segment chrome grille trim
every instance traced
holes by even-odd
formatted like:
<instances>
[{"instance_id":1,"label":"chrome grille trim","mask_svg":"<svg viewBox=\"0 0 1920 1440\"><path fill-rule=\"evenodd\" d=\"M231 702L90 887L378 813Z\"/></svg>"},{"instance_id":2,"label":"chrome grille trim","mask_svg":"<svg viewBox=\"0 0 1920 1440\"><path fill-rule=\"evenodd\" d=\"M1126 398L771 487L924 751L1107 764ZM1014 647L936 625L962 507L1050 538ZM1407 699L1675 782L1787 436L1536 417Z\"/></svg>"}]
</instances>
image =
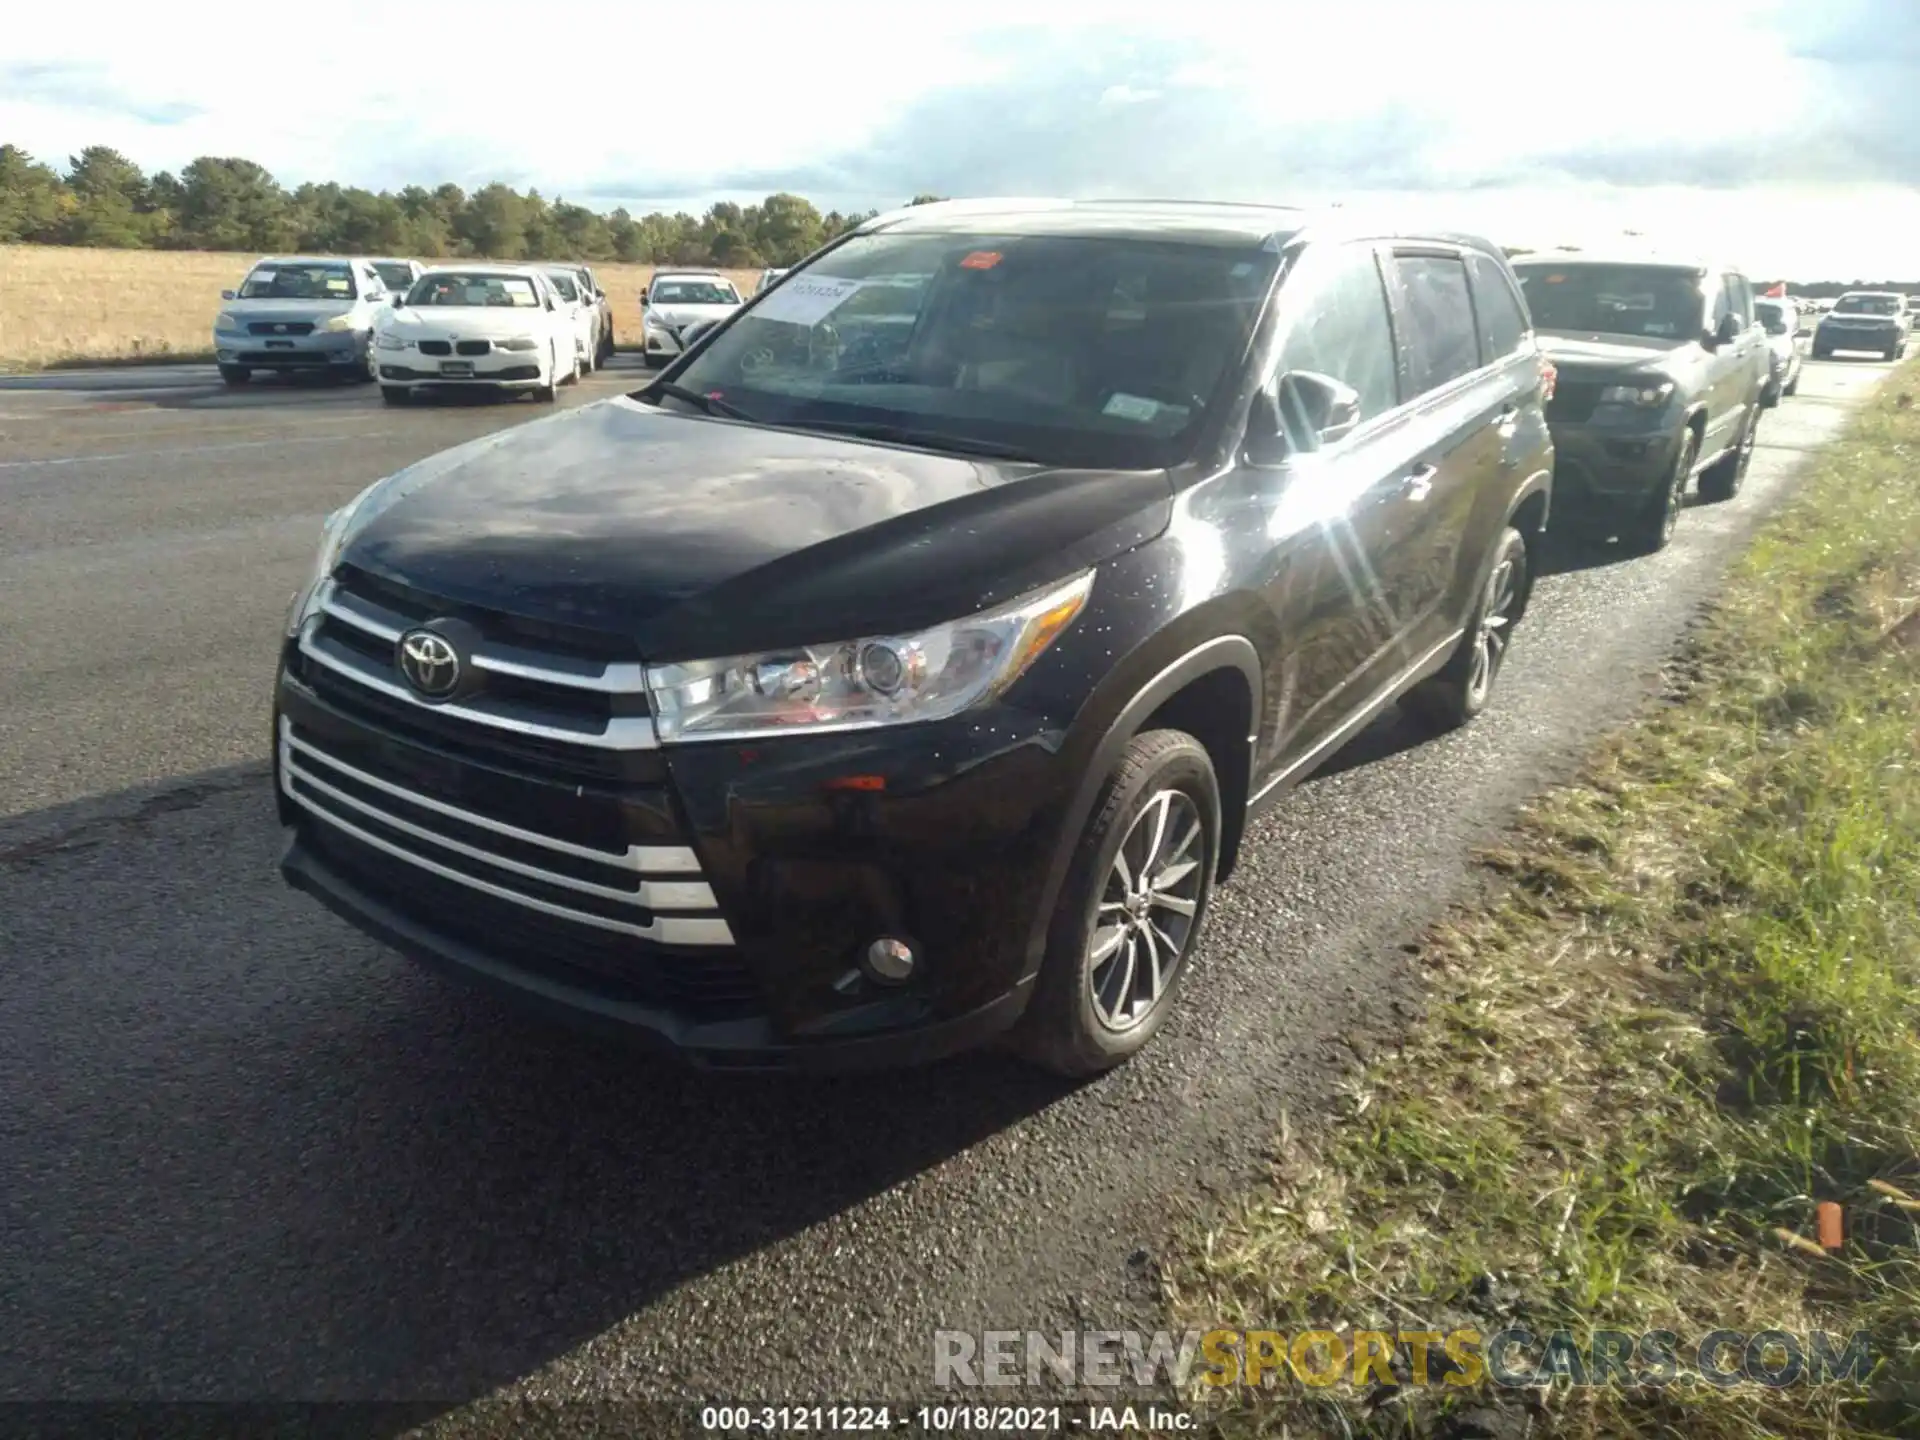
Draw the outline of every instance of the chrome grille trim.
<instances>
[{"instance_id":1,"label":"chrome grille trim","mask_svg":"<svg viewBox=\"0 0 1920 1440\"><path fill-rule=\"evenodd\" d=\"M280 734L281 746L306 753L361 784L382 791L415 806L526 843L641 874L701 874L701 867L695 852L689 847L632 845L622 854L583 846L512 825L445 802L371 774L333 756L297 735L290 720L282 715ZM714 903L709 891L702 901L679 908L711 908Z\"/></svg>"},{"instance_id":2,"label":"chrome grille trim","mask_svg":"<svg viewBox=\"0 0 1920 1440\"><path fill-rule=\"evenodd\" d=\"M292 738L284 729L281 756L281 788L288 798L314 817L363 844L457 884L549 916L662 944L688 946L730 946L735 942L724 917L656 913L649 922L622 920L549 902L440 863L420 853L375 834L323 806L297 788L296 781L377 820L380 824L505 870L536 877L542 882L629 903L642 904L639 894L600 887L497 857L423 829L346 794L295 765ZM677 889L693 889L691 882L665 882Z\"/></svg>"},{"instance_id":3,"label":"chrome grille trim","mask_svg":"<svg viewBox=\"0 0 1920 1440\"><path fill-rule=\"evenodd\" d=\"M560 687L610 694L642 694L646 692L644 667L637 662L607 662L591 673L550 668L530 660L515 659L512 653L497 647L482 647L468 657L475 668ZM413 624L398 614L379 608L358 597L345 595L330 584L322 602L322 610L334 619L391 643Z\"/></svg>"},{"instance_id":4,"label":"chrome grille trim","mask_svg":"<svg viewBox=\"0 0 1920 1440\"><path fill-rule=\"evenodd\" d=\"M301 653L309 660L359 684L428 713L447 716L483 726L529 736L599 749L626 751L653 750L659 746L652 715L610 717L598 731L550 725L465 703L427 703L405 686L376 673L364 656L350 649L327 650L316 636L317 627L310 623L302 631L298 643Z\"/></svg>"}]
</instances>

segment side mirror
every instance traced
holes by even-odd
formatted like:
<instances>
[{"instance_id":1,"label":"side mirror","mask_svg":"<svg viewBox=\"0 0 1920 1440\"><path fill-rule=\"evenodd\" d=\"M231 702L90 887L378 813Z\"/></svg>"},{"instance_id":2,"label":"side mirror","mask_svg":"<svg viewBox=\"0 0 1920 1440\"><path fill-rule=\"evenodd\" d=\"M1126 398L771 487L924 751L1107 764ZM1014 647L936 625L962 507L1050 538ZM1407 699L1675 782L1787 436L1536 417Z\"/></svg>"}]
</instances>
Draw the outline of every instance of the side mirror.
<instances>
[{"instance_id":1,"label":"side mirror","mask_svg":"<svg viewBox=\"0 0 1920 1440\"><path fill-rule=\"evenodd\" d=\"M1739 317L1731 312L1721 317L1713 336L1715 345L1720 346L1732 343L1739 338L1741 331Z\"/></svg>"},{"instance_id":2,"label":"side mirror","mask_svg":"<svg viewBox=\"0 0 1920 1440\"><path fill-rule=\"evenodd\" d=\"M1359 426L1362 404L1358 392L1343 382L1318 372L1290 371L1280 379L1275 391L1258 392L1248 419L1245 452L1250 464L1275 465L1296 451L1310 452L1342 441Z\"/></svg>"},{"instance_id":3,"label":"side mirror","mask_svg":"<svg viewBox=\"0 0 1920 1440\"><path fill-rule=\"evenodd\" d=\"M220 292L222 301L229 301L236 298L236 292L231 289L224 289Z\"/></svg>"},{"instance_id":4,"label":"side mirror","mask_svg":"<svg viewBox=\"0 0 1920 1440\"><path fill-rule=\"evenodd\" d=\"M683 351L689 349L718 323L713 320L699 320L688 326L682 333L681 342Z\"/></svg>"}]
</instances>

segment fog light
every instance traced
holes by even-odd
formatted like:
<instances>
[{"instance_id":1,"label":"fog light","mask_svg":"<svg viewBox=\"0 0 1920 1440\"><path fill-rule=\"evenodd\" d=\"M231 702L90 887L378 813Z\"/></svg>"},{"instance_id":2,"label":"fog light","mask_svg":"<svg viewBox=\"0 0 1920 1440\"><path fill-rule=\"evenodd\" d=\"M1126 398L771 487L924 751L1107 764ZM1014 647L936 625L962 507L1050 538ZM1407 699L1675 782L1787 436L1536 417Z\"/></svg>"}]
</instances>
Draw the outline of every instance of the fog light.
<instances>
[{"instance_id":1,"label":"fog light","mask_svg":"<svg viewBox=\"0 0 1920 1440\"><path fill-rule=\"evenodd\" d=\"M894 938L882 938L874 941L867 948L862 965L873 979L884 984L900 984L909 979L917 964L917 957L912 947L905 942Z\"/></svg>"}]
</instances>

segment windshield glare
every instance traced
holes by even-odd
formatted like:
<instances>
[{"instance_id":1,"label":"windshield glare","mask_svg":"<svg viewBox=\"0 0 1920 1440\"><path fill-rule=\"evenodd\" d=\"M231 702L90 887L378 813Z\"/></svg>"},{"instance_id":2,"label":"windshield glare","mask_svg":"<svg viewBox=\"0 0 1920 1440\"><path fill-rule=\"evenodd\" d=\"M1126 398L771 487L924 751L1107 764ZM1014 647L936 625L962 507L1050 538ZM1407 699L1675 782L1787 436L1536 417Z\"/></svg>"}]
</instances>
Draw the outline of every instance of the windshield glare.
<instances>
[{"instance_id":1,"label":"windshield glare","mask_svg":"<svg viewBox=\"0 0 1920 1440\"><path fill-rule=\"evenodd\" d=\"M388 289L402 293L413 281L413 274L411 268L404 264L383 263L372 266Z\"/></svg>"},{"instance_id":2,"label":"windshield glare","mask_svg":"<svg viewBox=\"0 0 1920 1440\"><path fill-rule=\"evenodd\" d=\"M1698 279L1685 271L1649 266L1610 265L1515 266L1537 327L1552 330L1678 340L1698 335L1702 329L1703 300Z\"/></svg>"},{"instance_id":3,"label":"windshield glare","mask_svg":"<svg viewBox=\"0 0 1920 1440\"><path fill-rule=\"evenodd\" d=\"M350 265L304 265L259 266L250 273L239 292L240 299L353 300L355 293Z\"/></svg>"},{"instance_id":4,"label":"windshield glare","mask_svg":"<svg viewBox=\"0 0 1920 1440\"><path fill-rule=\"evenodd\" d=\"M650 294L650 303L656 305L691 304L739 304L741 298L729 283L709 281L663 281L655 284Z\"/></svg>"},{"instance_id":5,"label":"windshield glare","mask_svg":"<svg viewBox=\"0 0 1920 1440\"><path fill-rule=\"evenodd\" d=\"M900 428L1066 464L1155 467L1175 463L1190 452L1205 411L1237 365L1272 278L1276 257L1260 248L1088 236L884 233L854 238L798 271L714 336L677 382L721 397L767 423L797 426Z\"/></svg>"},{"instance_id":6,"label":"windshield glare","mask_svg":"<svg viewBox=\"0 0 1920 1440\"><path fill-rule=\"evenodd\" d=\"M410 306L536 308L540 301L533 282L529 277L480 273L441 273L422 277L415 285L407 300Z\"/></svg>"},{"instance_id":7,"label":"windshield glare","mask_svg":"<svg viewBox=\"0 0 1920 1440\"><path fill-rule=\"evenodd\" d=\"M1900 306L1899 298L1894 296L1856 295L1841 297L1833 307L1833 313L1877 315L1889 316L1898 314Z\"/></svg>"},{"instance_id":8,"label":"windshield glare","mask_svg":"<svg viewBox=\"0 0 1920 1440\"><path fill-rule=\"evenodd\" d=\"M574 279L562 272L551 272L548 278L562 297L569 301L575 301L578 297L578 291Z\"/></svg>"}]
</instances>

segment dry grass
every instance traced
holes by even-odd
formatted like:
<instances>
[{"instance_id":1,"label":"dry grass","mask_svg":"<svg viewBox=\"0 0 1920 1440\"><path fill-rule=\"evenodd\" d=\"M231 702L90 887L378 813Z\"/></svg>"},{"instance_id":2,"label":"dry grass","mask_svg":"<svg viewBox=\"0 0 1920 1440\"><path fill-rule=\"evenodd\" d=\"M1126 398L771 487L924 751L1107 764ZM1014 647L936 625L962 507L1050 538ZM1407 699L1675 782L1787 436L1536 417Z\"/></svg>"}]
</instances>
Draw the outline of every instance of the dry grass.
<instances>
[{"instance_id":1,"label":"dry grass","mask_svg":"<svg viewBox=\"0 0 1920 1440\"><path fill-rule=\"evenodd\" d=\"M0 370L32 369L77 362L210 357L210 337L222 289L234 287L257 256L237 253L114 250L73 247L0 246ZM604 264L593 267L614 303L617 343L639 345L639 294L654 271L652 266ZM752 290L758 271L726 271L745 294Z\"/></svg>"},{"instance_id":2,"label":"dry grass","mask_svg":"<svg viewBox=\"0 0 1920 1440\"><path fill-rule=\"evenodd\" d=\"M1281 1137L1271 1184L1197 1230L1170 1297L1182 1324L1277 1330L1479 1330L1676 1332L1681 1358L1711 1330L1870 1333L1878 1366L1869 1385L1524 1387L1376 1385L1229 1392L1209 1413L1222 1434L1302 1437L1637 1436L1694 1440L1920 1434L1920 1200L1920 1109L1920 653L1920 419L1920 362L1904 368L1809 471L1795 499L1737 568L1717 610L1674 675L1674 702L1604 745L1579 782L1541 799L1485 865L1498 882L1492 902L1460 912L1425 939L1432 1011L1405 1043L1351 1080L1341 1122L1321 1135ZM1844 1242L1830 1255L1813 1242L1816 1203L1841 1206Z\"/></svg>"}]
</instances>

